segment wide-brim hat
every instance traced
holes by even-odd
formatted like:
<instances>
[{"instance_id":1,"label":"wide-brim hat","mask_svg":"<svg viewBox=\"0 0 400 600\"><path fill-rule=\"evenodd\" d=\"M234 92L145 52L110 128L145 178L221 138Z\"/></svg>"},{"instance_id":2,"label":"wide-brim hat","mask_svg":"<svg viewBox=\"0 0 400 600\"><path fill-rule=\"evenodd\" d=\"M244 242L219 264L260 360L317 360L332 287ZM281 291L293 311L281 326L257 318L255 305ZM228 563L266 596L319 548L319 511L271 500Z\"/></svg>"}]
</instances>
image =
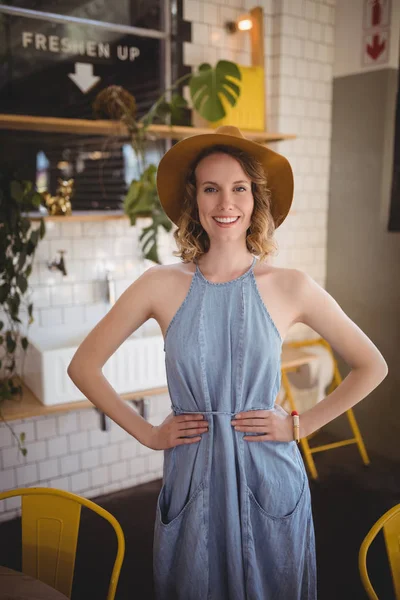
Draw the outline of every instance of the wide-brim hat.
<instances>
[{"instance_id":1,"label":"wide-brim hat","mask_svg":"<svg viewBox=\"0 0 400 600\"><path fill-rule=\"evenodd\" d=\"M177 224L182 211L183 201L187 175L197 156L203 149L216 145L226 145L240 149L255 157L261 164L266 174L268 188L271 193L271 210L276 229L284 221L291 207L294 187L293 174L290 164L285 157L258 143L246 139L238 128L233 126L220 126L213 132L191 136L178 142L167 151L160 161L157 172L157 188L160 201L165 212L171 221Z\"/></svg>"}]
</instances>

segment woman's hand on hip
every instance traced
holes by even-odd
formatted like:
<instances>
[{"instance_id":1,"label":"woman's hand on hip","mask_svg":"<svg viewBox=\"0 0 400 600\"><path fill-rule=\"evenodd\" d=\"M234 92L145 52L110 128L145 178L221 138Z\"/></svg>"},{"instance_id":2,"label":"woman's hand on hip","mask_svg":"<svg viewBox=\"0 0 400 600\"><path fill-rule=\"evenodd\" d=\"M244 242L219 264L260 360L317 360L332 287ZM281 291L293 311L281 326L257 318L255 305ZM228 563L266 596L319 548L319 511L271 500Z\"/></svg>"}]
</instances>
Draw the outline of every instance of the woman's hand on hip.
<instances>
[{"instance_id":1,"label":"woman's hand on hip","mask_svg":"<svg viewBox=\"0 0 400 600\"><path fill-rule=\"evenodd\" d=\"M285 442L294 440L293 431L293 421L291 416L281 408L281 411L273 410L255 410L245 411L237 414L231 422L235 430L241 432L258 434L250 436L244 436L243 439L250 442L275 441L281 441Z\"/></svg>"},{"instance_id":2,"label":"woman's hand on hip","mask_svg":"<svg viewBox=\"0 0 400 600\"><path fill-rule=\"evenodd\" d=\"M175 415L172 411L160 425L152 427L149 437L145 444L148 447L155 450L163 450L174 447L179 445L196 443L200 441L202 434L208 432L208 420L201 414L187 414Z\"/></svg>"}]
</instances>

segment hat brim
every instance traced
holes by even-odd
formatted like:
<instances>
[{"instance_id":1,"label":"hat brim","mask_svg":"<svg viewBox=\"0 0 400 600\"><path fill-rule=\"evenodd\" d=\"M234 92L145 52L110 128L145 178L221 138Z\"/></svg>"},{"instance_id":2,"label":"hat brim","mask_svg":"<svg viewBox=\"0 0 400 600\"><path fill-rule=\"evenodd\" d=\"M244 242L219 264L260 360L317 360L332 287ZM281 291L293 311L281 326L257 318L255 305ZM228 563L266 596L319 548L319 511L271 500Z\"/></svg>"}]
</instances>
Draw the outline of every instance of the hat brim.
<instances>
[{"instance_id":1,"label":"hat brim","mask_svg":"<svg viewBox=\"0 0 400 600\"><path fill-rule=\"evenodd\" d=\"M162 158L157 169L157 188L160 201L165 212L172 222L177 225L182 209L187 174L191 166L200 152L209 147L222 144L240 149L255 157L261 164L266 174L268 188L271 193L271 210L276 228L283 222L289 212L292 203L294 187L293 173L289 162L285 157L258 143L242 137L216 133L208 133L189 137L177 142Z\"/></svg>"}]
</instances>

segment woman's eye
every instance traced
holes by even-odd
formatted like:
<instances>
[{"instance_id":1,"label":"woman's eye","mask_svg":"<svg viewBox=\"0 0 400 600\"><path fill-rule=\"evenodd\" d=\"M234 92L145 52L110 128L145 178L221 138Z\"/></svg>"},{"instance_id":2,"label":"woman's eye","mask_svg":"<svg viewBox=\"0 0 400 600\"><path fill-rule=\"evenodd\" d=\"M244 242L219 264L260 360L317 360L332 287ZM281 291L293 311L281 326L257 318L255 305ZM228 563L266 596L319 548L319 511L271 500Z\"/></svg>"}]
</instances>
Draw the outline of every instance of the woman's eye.
<instances>
[{"instance_id":1,"label":"woman's eye","mask_svg":"<svg viewBox=\"0 0 400 600\"><path fill-rule=\"evenodd\" d=\"M216 191L216 188L214 187L208 187L204 189L204 192L207 193L214 191ZM234 191L246 191L246 188L243 186L239 186L235 188L234 187Z\"/></svg>"}]
</instances>

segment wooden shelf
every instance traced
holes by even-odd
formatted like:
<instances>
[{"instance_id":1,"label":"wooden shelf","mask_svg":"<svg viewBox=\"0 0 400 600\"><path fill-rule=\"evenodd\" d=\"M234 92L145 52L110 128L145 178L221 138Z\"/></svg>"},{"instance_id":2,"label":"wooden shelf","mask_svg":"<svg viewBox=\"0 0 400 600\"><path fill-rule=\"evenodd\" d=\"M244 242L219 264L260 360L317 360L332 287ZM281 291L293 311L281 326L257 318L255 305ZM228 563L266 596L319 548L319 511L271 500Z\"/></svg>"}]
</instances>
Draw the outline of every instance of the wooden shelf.
<instances>
[{"instance_id":1,"label":"wooden shelf","mask_svg":"<svg viewBox=\"0 0 400 600\"><path fill-rule=\"evenodd\" d=\"M58 222L95 221L101 221L121 219L130 219L123 211L106 211L108 210L100 211L81 211L75 210L72 215L55 215L55 216L43 214L43 215L36 213L28 213L27 215L31 221L37 221L44 217L45 222L52 221Z\"/></svg>"},{"instance_id":2,"label":"wooden shelf","mask_svg":"<svg viewBox=\"0 0 400 600\"><path fill-rule=\"evenodd\" d=\"M116 136L127 136L127 130L119 121L105 120L92 120L49 117L41 117L24 115L0 114L0 129L7 130L18 130L63 133L84 134ZM212 128L198 128L186 126L151 125L147 131L159 138L182 139L194 135L214 132ZM285 134L257 131L250 131L242 130L247 138L260 143L264 143L280 141L297 138L294 134Z\"/></svg>"},{"instance_id":3,"label":"wooden shelf","mask_svg":"<svg viewBox=\"0 0 400 600\"><path fill-rule=\"evenodd\" d=\"M84 400L62 404L52 405L44 405L39 400L27 386L22 383L23 395L21 401L17 395L13 400L4 401L1 405L2 415L5 421L9 421L29 418L39 416L47 416L47 415L74 411L83 409L94 408L93 403L88 400ZM137 400L142 398L155 395L168 393L168 387L161 387L125 394L121 394L120 397L125 400Z\"/></svg>"}]
</instances>

